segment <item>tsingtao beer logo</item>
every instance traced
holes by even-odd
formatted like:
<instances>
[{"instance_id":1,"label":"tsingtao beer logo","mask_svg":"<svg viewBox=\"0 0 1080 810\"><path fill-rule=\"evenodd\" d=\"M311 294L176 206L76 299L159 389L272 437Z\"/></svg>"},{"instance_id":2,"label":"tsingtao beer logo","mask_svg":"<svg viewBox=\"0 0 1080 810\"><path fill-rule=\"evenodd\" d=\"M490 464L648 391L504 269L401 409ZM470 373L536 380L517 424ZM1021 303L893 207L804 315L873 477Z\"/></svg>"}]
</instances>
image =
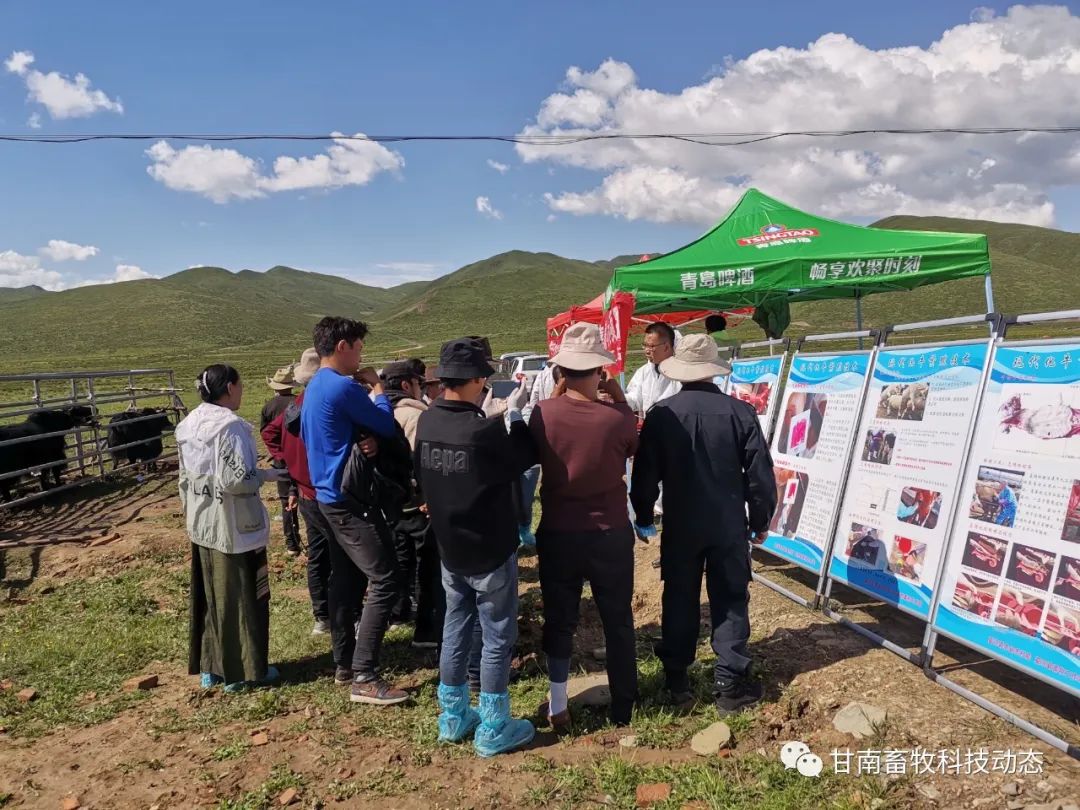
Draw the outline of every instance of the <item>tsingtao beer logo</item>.
<instances>
[{"instance_id":1,"label":"tsingtao beer logo","mask_svg":"<svg viewBox=\"0 0 1080 810\"><path fill-rule=\"evenodd\" d=\"M742 246L769 247L776 244L788 244L800 242L808 242L811 238L819 236L819 231L814 228L791 228L779 223L769 223L761 228L758 234L737 239L737 245Z\"/></svg>"}]
</instances>

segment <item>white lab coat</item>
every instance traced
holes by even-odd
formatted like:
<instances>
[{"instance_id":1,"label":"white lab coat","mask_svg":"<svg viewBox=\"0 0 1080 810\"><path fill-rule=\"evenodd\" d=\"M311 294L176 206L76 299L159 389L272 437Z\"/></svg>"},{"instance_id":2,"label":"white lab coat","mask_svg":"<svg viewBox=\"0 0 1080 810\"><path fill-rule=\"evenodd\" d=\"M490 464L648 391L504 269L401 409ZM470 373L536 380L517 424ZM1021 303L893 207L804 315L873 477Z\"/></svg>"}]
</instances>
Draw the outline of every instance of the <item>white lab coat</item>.
<instances>
[{"instance_id":1,"label":"white lab coat","mask_svg":"<svg viewBox=\"0 0 1080 810\"><path fill-rule=\"evenodd\" d=\"M648 362L634 373L627 388L625 393L627 401L631 409L640 414L646 414L659 400L672 396L681 390L681 383L668 378L660 372L658 366Z\"/></svg>"}]
</instances>

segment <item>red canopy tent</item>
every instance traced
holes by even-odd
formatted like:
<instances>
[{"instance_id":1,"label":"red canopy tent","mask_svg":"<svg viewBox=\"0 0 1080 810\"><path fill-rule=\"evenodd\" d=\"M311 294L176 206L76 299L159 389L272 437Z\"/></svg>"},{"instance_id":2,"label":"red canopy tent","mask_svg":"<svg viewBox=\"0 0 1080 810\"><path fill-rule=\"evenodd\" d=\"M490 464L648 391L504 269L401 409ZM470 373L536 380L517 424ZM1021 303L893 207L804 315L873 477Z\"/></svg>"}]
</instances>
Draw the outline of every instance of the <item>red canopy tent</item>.
<instances>
[{"instance_id":1,"label":"red canopy tent","mask_svg":"<svg viewBox=\"0 0 1080 810\"><path fill-rule=\"evenodd\" d=\"M650 323L664 322L676 327L699 321L712 314L723 314L727 320L730 329L753 315L753 307L748 307L732 310L703 310L635 315L630 316L630 333L642 332ZM563 334L567 327L578 322L584 322L602 325L604 318L604 295L602 294L585 304L573 306L568 310L547 319L548 348L549 356L553 356L558 350Z\"/></svg>"}]
</instances>

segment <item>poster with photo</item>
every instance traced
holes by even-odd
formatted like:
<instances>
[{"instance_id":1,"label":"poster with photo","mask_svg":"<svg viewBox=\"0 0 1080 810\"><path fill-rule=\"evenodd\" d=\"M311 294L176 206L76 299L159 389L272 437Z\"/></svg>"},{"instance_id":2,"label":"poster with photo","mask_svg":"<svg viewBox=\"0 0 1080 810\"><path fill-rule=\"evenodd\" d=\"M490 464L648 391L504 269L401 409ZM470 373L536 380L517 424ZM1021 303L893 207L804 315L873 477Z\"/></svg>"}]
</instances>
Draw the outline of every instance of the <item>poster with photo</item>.
<instances>
[{"instance_id":1,"label":"poster with photo","mask_svg":"<svg viewBox=\"0 0 1080 810\"><path fill-rule=\"evenodd\" d=\"M729 395L748 403L755 409L763 432L768 438L777 402L786 354L776 356L738 359L732 362L732 371L728 378L726 391Z\"/></svg>"},{"instance_id":2,"label":"poster with photo","mask_svg":"<svg viewBox=\"0 0 1080 810\"><path fill-rule=\"evenodd\" d=\"M876 356L866 399L856 432L856 448L843 500L828 576L924 619L929 617L936 577L945 543L947 517L956 502L963 457L990 349L986 340L954 344L880 349ZM871 535L880 553L869 555Z\"/></svg>"},{"instance_id":3,"label":"poster with photo","mask_svg":"<svg viewBox=\"0 0 1080 810\"><path fill-rule=\"evenodd\" d=\"M791 361L791 370L784 390L771 444L777 484L777 508L762 548L779 557L816 573L822 573L832 525L840 497L840 489L872 355L871 350L835 354L796 354Z\"/></svg>"},{"instance_id":4,"label":"poster with photo","mask_svg":"<svg viewBox=\"0 0 1080 810\"><path fill-rule=\"evenodd\" d=\"M942 633L1080 697L1080 340L1003 344L997 348L977 422L943 574L933 626Z\"/></svg>"}]
</instances>

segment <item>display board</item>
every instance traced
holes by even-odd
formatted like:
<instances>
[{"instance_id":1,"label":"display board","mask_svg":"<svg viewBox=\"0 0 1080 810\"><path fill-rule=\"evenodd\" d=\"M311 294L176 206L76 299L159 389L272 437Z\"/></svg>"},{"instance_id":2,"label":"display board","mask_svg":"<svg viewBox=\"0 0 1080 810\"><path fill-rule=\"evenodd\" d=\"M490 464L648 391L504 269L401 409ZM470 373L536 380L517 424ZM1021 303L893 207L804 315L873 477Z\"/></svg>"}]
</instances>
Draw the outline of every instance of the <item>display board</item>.
<instances>
[{"instance_id":1,"label":"display board","mask_svg":"<svg viewBox=\"0 0 1080 810\"><path fill-rule=\"evenodd\" d=\"M937 631L1080 697L1080 339L1067 341L1000 344L995 351L960 492L961 503L954 521L933 624Z\"/></svg>"},{"instance_id":2,"label":"display board","mask_svg":"<svg viewBox=\"0 0 1080 810\"><path fill-rule=\"evenodd\" d=\"M764 435L768 437L780 392L780 387L786 354L781 355L739 359L732 362L732 370L724 390L730 395L749 404L755 409Z\"/></svg>"},{"instance_id":3,"label":"display board","mask_svg":"<svg viewBox=\"0 0 1080 810\"><path fill-rule=\"evenodd\" d=\"M866 378L873 351L858 351L832 354L794 354L771 445L777 486L777 509L770 524L768 537L761 547L778 557L820 574L831 536L832 523L838 506L854 428L862 402Z\"/></svg>"},{"instance_id":4,"label":"display board","mask_svg":"<svg viewBox=\"0 0 1080 810\"><path fill-rule=\"evenodd\" d=\"M856 434L853 454L830 559L829 576L921 618L929 618L942 553L946 545L949 517L956 503L958 483L991 344L983 341L878 349Z\"/></svg>"}]
</instances>

